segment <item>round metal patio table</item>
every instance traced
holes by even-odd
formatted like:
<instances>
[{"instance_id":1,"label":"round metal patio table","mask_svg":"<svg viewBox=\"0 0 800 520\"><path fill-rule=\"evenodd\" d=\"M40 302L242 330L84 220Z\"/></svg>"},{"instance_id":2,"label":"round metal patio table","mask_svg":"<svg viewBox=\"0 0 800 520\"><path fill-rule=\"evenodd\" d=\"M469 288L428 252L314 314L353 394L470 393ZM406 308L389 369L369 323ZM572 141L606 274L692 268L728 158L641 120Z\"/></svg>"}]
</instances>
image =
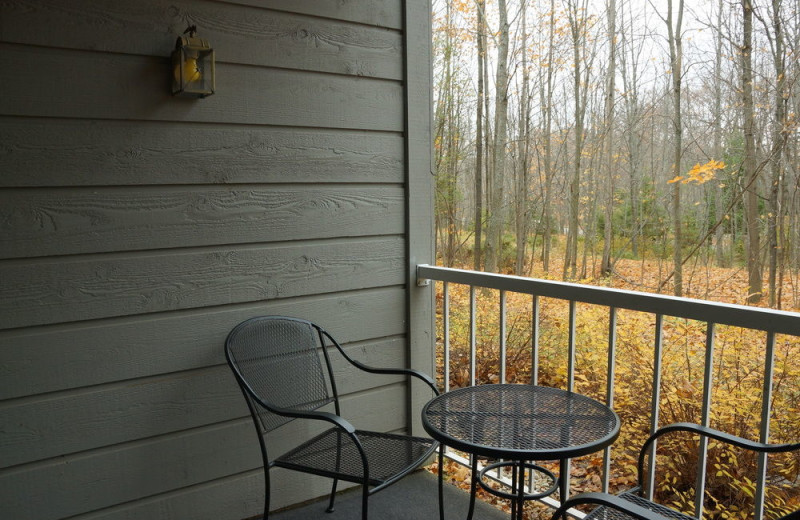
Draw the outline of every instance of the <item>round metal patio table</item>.
<instances>
[{"instance_id":1,"label":"round metal patio table","mask_svg":"<svg viewBox=\"0 0 800 520\"><path fill-rule=\"evenodd\" d=\"M423 427L431 437L452 448L469 453L472 460L472 480L468 519L472 519L476 489L478 484L490 492L512 500L512 517L521 520L524 501L542 497L559 489L562 502L567 494L568 470L568 459L598 451L610 445L619 435L620 421L616 413L607 406L584 395L554 388L523 384L490 384L457 389L435 397L422 410ZM500 466L512 468L512 494L492 489L483 483L482 476L487 469ZM553 487L541 493L525 494L523 473L517 478L520 468L541 471L553 480ZM560 470L558 478L548 471L529 462L560 460ZM477 468L478 457L501 460L478 473ZM439 471L439 496L440 518L444 518L442 471ZM439 462L441 468L444 448L440 445Z\"/></svg>"}]
</instances>

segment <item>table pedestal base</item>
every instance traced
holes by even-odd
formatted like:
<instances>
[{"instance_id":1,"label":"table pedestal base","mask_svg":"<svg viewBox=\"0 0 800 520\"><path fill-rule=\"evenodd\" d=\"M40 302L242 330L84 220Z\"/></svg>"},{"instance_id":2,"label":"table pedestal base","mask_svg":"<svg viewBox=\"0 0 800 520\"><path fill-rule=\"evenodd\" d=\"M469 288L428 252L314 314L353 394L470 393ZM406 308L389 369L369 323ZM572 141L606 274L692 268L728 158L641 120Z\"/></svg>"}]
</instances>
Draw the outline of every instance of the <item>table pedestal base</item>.
<instances>
[{"instance_id":1,"label":"table pedestal base","mask_svg":"<svg viewBox=\"0 0 800 520\"><path fill-rule=\"evenodd\" d=\"M536 500L550 495L560 488L562 481L546 468L524 461L502 461L491 464L478 471L478 457L471 455L471 467L472 475L471 480L470 499L467 520L472 520L476 496L477 486L479 485L486 491L494 495L511 501L511 520L523 520L523 508L525 500ZM485 474L491 470L507 468L511 470L512 480L511 487L513 492L507 492L493 488L484 481ZM551 485L543 491L532 493L525 493L525 470L541 473L551 481ZM440 444L439 453L439 505L440 519L444 520L443 488L444 454L444 446Z\"/></svg>"},{"instance_id":2,"label":"table pedestal base","mask_svg":"<svg viewBox=\"0 0 800 520\"><path fill-rule=\"evenodd\" d=\"M472 495L476 492L475 481L486 491L494 495L511 501L511 520L522 520L525 501L539 499L553 494L559 487L559 481L553 473L545 468L525 461L501 461L486 466L478 472L477 464L473 461L473 478ZM484 479L486 473L496 469L511 469L511 487L512 493L493 488ZM542 474L550 480L550 486L545 490L533 493L525 493L526 480L525 476L526 470ZM470 509L470 519L472 514L472 509ZM471 499L471 505L475 502Z\"/></svg>"}]
</instances>

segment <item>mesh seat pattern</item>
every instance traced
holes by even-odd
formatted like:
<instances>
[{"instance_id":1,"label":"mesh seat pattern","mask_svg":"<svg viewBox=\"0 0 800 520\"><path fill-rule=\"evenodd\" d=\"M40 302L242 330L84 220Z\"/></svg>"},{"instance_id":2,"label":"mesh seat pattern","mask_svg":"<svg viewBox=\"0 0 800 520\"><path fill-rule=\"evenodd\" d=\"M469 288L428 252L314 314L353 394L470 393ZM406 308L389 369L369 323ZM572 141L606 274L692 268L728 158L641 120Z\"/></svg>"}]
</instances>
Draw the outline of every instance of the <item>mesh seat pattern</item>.
<instances>
[{"instance_id":1,"label":"mesh seat pattern","mask_svg":"<svg viewBox=\"0 0 800 520\"><path fill-rule=\"evenodd\" d=\"M321 475L356 482L362 482L364 477L362 458L351 437L338 429L333 428L326 431L275 460L275 465L291 469L301 469ZM356 434L366 453L369 466L369 485L380 485L410 467L418 465L426 458L433 444L431 439L358 430Z\"/></svg>"},{"instance_id":2,"label":"mesh seat pattern","mask_svg":"<svg viewBox=\"0 0 800 520\"><path fill-rule=\"evenodd\" d=\"M692 517L665 506L650 501L632 492L620 493L619 497L637 505L650 510L658 514L667 519L678 520L697 520ZM632 520L634 518L619 510L610 507L602 506L594 509L591 513L586 516L584 520Z\"/></svg>"}]
</instances>

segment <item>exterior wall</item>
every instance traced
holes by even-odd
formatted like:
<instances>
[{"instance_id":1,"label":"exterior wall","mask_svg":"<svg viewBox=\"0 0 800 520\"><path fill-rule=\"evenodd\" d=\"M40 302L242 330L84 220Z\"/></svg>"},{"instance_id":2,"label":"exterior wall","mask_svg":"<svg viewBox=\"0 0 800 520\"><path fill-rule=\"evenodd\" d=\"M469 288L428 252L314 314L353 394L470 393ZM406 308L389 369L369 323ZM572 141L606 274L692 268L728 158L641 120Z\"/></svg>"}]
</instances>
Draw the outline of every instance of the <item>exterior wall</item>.
<instances>
[{"instance_id":1,"label":"exterior wall","mask_svg":"<svg viewBox=\"0 0 800 520\"><path fill-rule=\"evenodd\" d=\"M430 289L415 287L413 265L432 261L429 84L429 7L428 2L284 0L189 1L9 0L0 4L0 519L240 519L261 513L263 484L260 454L244 401L224 361L222 342L233 325L256 314L290 314L319 322L366 363L432 369ZM344 377L345 413L359 427L396 431L409 428L422 395L408 392L404 380ZM192 22L217 53L217 94L201 101L169 96L169 55L177 37ZM277 508L327 492L328 481L275 470L272 503ZM308 432L293 424L274 436L278 446Z\"/></svg>"}]
</instances>

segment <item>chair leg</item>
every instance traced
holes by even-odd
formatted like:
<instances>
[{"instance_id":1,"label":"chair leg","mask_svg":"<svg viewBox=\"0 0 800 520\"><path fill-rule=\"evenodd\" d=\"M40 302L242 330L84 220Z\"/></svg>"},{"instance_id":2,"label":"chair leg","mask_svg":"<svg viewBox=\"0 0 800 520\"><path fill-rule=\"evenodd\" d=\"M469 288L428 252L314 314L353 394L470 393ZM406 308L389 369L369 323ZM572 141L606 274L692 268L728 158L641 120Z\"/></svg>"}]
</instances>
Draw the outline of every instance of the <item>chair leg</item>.
<instances>
[{"instance_id":1,"label":"chair leg","mask_svg":"<svg viewBox=\"0 0 800 520\"><path fill-rule=\"evenodd\" d=\"M264 512L263 516L263 520L267 520L269 516L270 496L270 485L269 470L269 466L265 465L264 469L265 477L265 494L264 492L265 499Z\"/></svg>"},{"instance_id":2,"label":"chair leg","mask_svg":"<svg viewBox=\"0 0 800 520\"><path fill-rule=\"evenodd\" d=\"M471 487L470 494L469 509L468 513L467 520L472 520L474 511L475 502L477 487L478 477L479 479L478 470L478 457L475 455L470 455L471 461Z\"/></svg>"},{"instance_id":3,"label":"chair leg","mask_svg":"<svg viewBox=\"0 0 800 520\"><path fill-rule=\"evenodd\" d=\"M368 504L369 488L367 483L363 483L362 504L362 520L368 520Z\"/></svg>"},{"instance_id":4,"label":"chair leg","mask_svg":"<svg viewBox=\"0 0 800 520\"><path fill-rule=\"evenodd\" d=\"M438 492L439 510L440 520L444 520L443 490L444 457L444 453L445 447L442 443L439 447L438 462Z\"/></svg>"},{"instance_id":5,"label":"chair leg","mask_svg":"<svg viewBox=\"0 0 800 520\"><path fill-rule=\"evenodd\" d=\"M336 472L340 471L341 458L342 454L342 433L337 431L337 440L336 463ZM335 495L338 481L337 477L333 479L331 494L330 495L329 505L326 512L330 513L334 511L334 507Z\"/></svg>"},{"instance_id":6,"label":"chair leg","mask_svg":"<svg viewBox=\"0 0 800 520\"><path fill-rule=\"evenodd\" d=\"M330 495L328 509L327 507L326 512L331 513L334 511L334 503L335 499L338 480L338 479L334 478L333 481L332 485L332 489Z\"/></svg>"}]
</instances>

